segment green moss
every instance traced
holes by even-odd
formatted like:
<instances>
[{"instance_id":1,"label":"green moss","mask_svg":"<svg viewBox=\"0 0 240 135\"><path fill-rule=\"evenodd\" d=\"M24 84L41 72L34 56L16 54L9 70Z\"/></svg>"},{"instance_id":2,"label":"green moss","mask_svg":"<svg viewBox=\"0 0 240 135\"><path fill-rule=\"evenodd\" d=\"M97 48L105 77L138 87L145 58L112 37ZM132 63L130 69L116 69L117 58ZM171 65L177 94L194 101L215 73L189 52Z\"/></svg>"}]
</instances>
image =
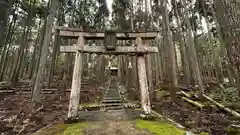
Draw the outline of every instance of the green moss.
<instances>
[{"instance_id":1,"label":"green moss","mask_svg":"<svg viewBox=\"0 0 240 135\"><path fill-rule=\"evenodd\" d=\"M85 108L98 107L101 105L98 103L83 103L85 104L80 104L79 107Z\"/></svg>"},{"instance_id":2,"label":"green moss","mask_svg":"<svg viewBox=\"0 0 240 135\"><path fill-rule=\"evenodd\" d=\"M60 124L50 127L42 129L33 135L54 135L58 133L63 132L67 127L68 126L63 124Z\"/></svg>"},{"instance_id":3,"label":"green moss","mask_svg":"<svg viewBox=\"0 0 240 135\"><path fill-rule=\"evenodd\" d=\"M82 135L82 131L87 125L87 123L77 123L73 124L60 124L44 129L43 129L33 135Z\"/></svg>"},{"instance_id":4,"label":"green moss","mask_svg":"<svg viewBox=\"0 0 240 135\"><path fill-rule=\"evenodd\" d=\"M169 91L161 90L159 91L157 91L157 96L160 98L164 98L162 97L169 96L170 95Z\"/></svg>"},{"instance_id":5,"label":"green moss","mask_svg":"<svg viewBox=\"0 0 240 135\"><path fill-rule=\"evenodd\" d=\"M134 110L139 111L143 110L141 109L143 108L134 108Z\"/></svg>"},{"instance_id":6,"label":"green moss","mask_svg":"<svg viewBox=\"0 0 240 135\"><path fill-rule=\"evenodd\" d=\"M229 127L228 130L228 135L240 135L240 130L232 127Z\"/></svg>"},{"instance_id":7,"label":"green moss","mask_svg":"<svg viewBox=\"0 0 240 135\"><path fill-rule=\"evenodd\" d=\"M63 133L57 135L82 135L82 132L84 128L85 128L87 124L85 123L78 123L76 124L71 124L71 126L69 126L66 130L65 129Z\"/></svg>"},{"instance_id":8,"label":"green moss","mask_svg":"<svg viewBox=\"0 0 240 135\"><path fill-rule=\"evenodd\" d=\"M82 110L89 110L87 111L95 110L99 110L101 106L101 104L97 103L85 103L80 105L79 104L79 109Z\"/></svg>"},{"instance_id":9,"label":"green moss","mask_svg":"<svg viewBox=\"0 0 240 135\"><path fill-rule=\"evenodd\" d=\"M200 135L209 135L209 133L205 132L201 132Z\"/></svg>"},{"instance_id":10,"label":"green moss","mask_svg":"<svg viewBox=\"0 0 240 135\"><path fill-rule=\"evenodd\" d=\"M172 124L168 122L164 121L149 121L138 119L136 121L136 127L140 129L145 129L152 133L156 134L157 135L184 135L185 131L179 129Z\"/></svg>"}]
</instances>

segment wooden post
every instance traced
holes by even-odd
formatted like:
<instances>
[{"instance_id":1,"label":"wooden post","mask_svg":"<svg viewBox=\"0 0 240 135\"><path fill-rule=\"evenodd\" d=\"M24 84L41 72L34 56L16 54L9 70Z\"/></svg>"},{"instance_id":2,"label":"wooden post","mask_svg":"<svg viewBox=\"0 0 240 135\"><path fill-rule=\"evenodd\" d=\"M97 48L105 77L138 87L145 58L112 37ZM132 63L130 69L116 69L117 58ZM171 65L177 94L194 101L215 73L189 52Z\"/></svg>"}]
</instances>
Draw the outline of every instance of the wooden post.
<instances>
[{"instance_id":1,"label":"wooden post","mask_svg":"<svg viewBox=\"0 0 240 135\"><path fill-rule=\"evenodd\" d=\"M153 78L152 71L152 67L151 56L152 58L151 54L147 54L147 72L148 82L150 94L150 99L151 103L152 101L155 97L154 98L155 94L153 92ZM149 45L147 41L144 42L147 42L148 46Z\"/></svg>"},{"instance_id":2,"label":"wooden post","mask_svg":"<svg viewBox=\"0 0 240 135\"><path fill-rule=\"evenodd\" d=\"M79 51L76 52L74 67L73 75L72 80L71 92L70 97L69 106L68 115L68 119L76 119L78 114L78 109L80 97L81 82L82 68L83 59L81 58L83 57L81 52ZM84 39L82 35L80 35L78 39L78 43L77 46L82 47L84 47Z\"/></svg>"},{"instance_id":3,"label":"wooden post","mask_svg":"<svg viewBox=\"0 0 240 135\"><path fill-rule=\"evenodd\" d=\"M150 98L149 95L147 79L146 69L146 65L144 55L138 55L137 58L138 66L137 64L138 69L138 73L140 89L141 93L141 105L143 110L145 114L150 114L151 112ZM137 36L136 43L138 46L142 46L142 40L139 36L138 38Z\"/></svg>"}]
</instances>

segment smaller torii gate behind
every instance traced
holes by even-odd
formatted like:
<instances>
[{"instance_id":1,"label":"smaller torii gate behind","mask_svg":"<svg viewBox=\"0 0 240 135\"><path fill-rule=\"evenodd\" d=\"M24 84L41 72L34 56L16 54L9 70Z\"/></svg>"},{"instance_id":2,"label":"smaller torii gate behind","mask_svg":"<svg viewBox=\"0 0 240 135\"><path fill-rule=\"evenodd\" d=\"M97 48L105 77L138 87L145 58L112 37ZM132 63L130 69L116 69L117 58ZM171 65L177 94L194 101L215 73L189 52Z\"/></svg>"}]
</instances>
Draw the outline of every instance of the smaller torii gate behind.
<instances>
[{"instance_id":1,"label":"smaller torii gate behind","mask_svg":"<svg viewBox=\"0 0 240 135\"><path fill-rule=\"evenodd\" d=\"M78 109L80 97L81 82L82 68L82 63L83 59L82 54L85 53L107 54L112 55L137 55L137 66L138 70L139 82L141 94L141 106L145 114L151 114L151 109L147 77L146 71L146 67L144 55L150 53L154 53L158 52L158 48L153 46L143 45L142 39L155 39L157 35L157 32L151 32L139 33L133 32L123 33L125 32L119 33L115 33L115 40L135 40L136 46L110 46L110 51L107 46L89 46L84 44L85 40L105 40L109 38L105 38L105 33L100 33L84 32L80 30L82 29L76 28L72 28L56 27L57 30L60 37L66 37L74 39L78 39L77 45L71 46L60 46L60 53L76 53L75 58L74 68L72 80L70 99L69 106L68 115L68 119L76 119L78 115Z\"/></svg>"}]
</instances>

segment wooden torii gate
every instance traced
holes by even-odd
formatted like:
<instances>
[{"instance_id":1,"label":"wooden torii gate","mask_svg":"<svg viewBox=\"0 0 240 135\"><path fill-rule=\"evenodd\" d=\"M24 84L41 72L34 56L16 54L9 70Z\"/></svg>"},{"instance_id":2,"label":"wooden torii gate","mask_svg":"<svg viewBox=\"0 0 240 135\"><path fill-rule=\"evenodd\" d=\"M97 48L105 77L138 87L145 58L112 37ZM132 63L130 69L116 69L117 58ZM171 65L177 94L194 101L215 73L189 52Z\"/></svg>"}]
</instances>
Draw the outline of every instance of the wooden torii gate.
<instances>
[{"instance_id":1,"label":"wooden torii gate","mask_svg":"<svg viewBox=\"0 0 240 135\"><path fill-rule=\"evenodd\" d=\"M105 36L105 33L101 33L95 32L96 33L88 32L83 32L78 28L71 28L57 27L58 32L60 37L66 37L74 39L78 39L77 45L71 46L60 46L60 53L76 53L72 81L70 99L68 114L68 119L73 119L77 118L78 113L78 109L80 97L81 82L82 68L82 63L83 59L82 54L85 53L107 54L114 55L137 55L138 70L139 82L141 94L141 106L145 114L150 114L151 112L150 98L149 96L148 83L146 71L146 67L144 55L148 53L154 53L158 52L158 47L152 47L147 45L143 45L142 39L155 39L157 35L157 32L152 32L138 33L134 32L126 33L115 33L116 40L136 40L136 46L117 46L113 49L109 50L106 46L91 46L85 45L85 39L90 40L104 40Z\"/></svg>"}]
</instances>

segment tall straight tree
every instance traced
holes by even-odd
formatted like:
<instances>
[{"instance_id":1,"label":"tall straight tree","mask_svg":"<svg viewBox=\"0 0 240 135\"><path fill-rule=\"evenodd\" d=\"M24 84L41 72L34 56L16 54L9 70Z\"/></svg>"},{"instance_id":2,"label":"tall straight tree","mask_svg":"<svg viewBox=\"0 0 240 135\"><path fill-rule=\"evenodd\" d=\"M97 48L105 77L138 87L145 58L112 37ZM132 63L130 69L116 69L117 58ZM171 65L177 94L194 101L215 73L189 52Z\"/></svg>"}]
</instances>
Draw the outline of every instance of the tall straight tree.
<instances>
[{"instance_id":1,"label":"tall straight tree","mask_svg":"<svg viewBox=\"0 0 240 135\"><path fill-rule=\"evenodd\" d=\"M4 45L4 41L6 37L6 33L7 25L8 16L10 9L11 5L10 7L10 4L8 0L1 0L0 5L0 17L1 15L0 20L0 47L1 47L3 43Z\"/></svg>"},{"instance_id":2,"label":"tall straight tree","mask_svg":"<svg viewBox=\"0 0 240 135\"><path fill-rule=\"evenodd\" d=\"M182 67L184 76L184 80L187 85L190 85L190 75L189 62L187 57L185 44L184 42L182 33L183 33L181 25L182 25L180 20L181 20L178 9L177 5L177 1L173 0L172 1L173 5L173 9L175 14L177 26L178 27L176 31L177 37L179 41L180 49L181 59L182 63Z\"/></svg>"},{"instance_id":3,"label":"tall straight tree","mask_svg":"<svg viewBox=\"0 0 240 135\"><path fill-rule=\"evenodd\" d=\"M36 0L30 0L29 3L30 3L27 11L28 12L24 26L23 32L21 36L21 41L19 49L16 55L16 60L15 58L14 63L10 78L11 83L14 84L18 81L20 73L20 71L21 67L24 62L23 63L24 57L24 51L27 47L27 43L28 39L27 41L32 25L33 15L33 10L35 6L36 2Z\"/></svg>"},{"instance_id":4,"label":"tall straight tree","mask_svg":"<svg viewBox=\"0 0 240 135\"><path fill-rule=\"evenodd\" d=\"M44 36L42 49L39 63L38 67L39 66L36 77L33 91L32 95L32 99L33 105L37 105L34 103L39 103L40 101L40 95L42 86L41 84L44 78L43 74L44 72L45 65L47 60L48 51L48 47L50 43L52 35L52 28L55 12L57 8L58 0L51 0L50 2L49 13L48 17L46 19L46 27Z\"/></svg>"},{"instance_id":5,"label":"tall straight tree","mask_svg":"<svg viewBox=\"0 0 240 135\"><path fill-rule=\"evenodd\" d=\"M236 64L235 65L236 59L233 55L233 51L235 51L235 53L240 53L240 52L237 52L237 50L233 50L233 44L238 45L240 41L239 40L239 35L240 33L237 31L240 26L239 19L240 14L240 10L237 8L239 5L239 3L233 3L226 0L221 1L219 0L214 0L215 7L216 6L220 8L215 8L215 13L214 13L216 21L219 23L217 30L219 34L222 37L219 37L221 42L222 42L221 45L223 51L227 56L227 61L230 68L231 75L233 75L235 82L236 88L237 86L239 93L239 97L240 95L240 75L239 70ZM225 52L226 50L226 54Z\"/></svg>"},{"instance_id":6,"label":"tall straight tree","mask_svg":"<svg viewBox=\"0 0 240 135\"><path fill-rule=\"evenodd\" d=\"M15 13L13 16L13 19L9 25L8 31L7 34L3 48L2 52L3 52L1 57L0 60L0 81L2 81L4 73L6 67L7 61L8 56L11 42L13 37L14 31L16 27L16 24L17 16Z\"/></svg>"},{"instance_id":7,"label":"tall straight tree","mask_svg":"<svg viewBox=\"0 0 240 135\"><path fill-rule=\"evenodd\" d=\"M177 82L178 84L177 80L176 65L175 53L174 49L175 49L173 42L171 30L170 29L169 16L167 8L168 7L167 2L167 0L165 0L165 1L160 4L162 4L162 8L163 26L163 38L165 47L167 50L168 69L168 73L169 87L171 90L171 95L174 100L175 98L176 94Z\"/></svg>"},{"instance_id":8,"label":"tall straight tree","mask_svg":"<svg viewBox=\"0 0 240 135\"><path fill-rule=\"evenodd\" d=\"M194 77L195 81L198 85L199 88L202 93L204 93L204 86L202 81L202 77L199 66L198 61L197 54L196 52L194 39L193 34L192 27L191 23L189 19L189 11L187 7L188 4L187 4L186 0L181 0L183 5L184 5L183 15L185 23L186 23L187 37L187 47L188 53L189 53L191 57L190 58L191 68L194 73Z\"/></svg>"}]
</instances>

